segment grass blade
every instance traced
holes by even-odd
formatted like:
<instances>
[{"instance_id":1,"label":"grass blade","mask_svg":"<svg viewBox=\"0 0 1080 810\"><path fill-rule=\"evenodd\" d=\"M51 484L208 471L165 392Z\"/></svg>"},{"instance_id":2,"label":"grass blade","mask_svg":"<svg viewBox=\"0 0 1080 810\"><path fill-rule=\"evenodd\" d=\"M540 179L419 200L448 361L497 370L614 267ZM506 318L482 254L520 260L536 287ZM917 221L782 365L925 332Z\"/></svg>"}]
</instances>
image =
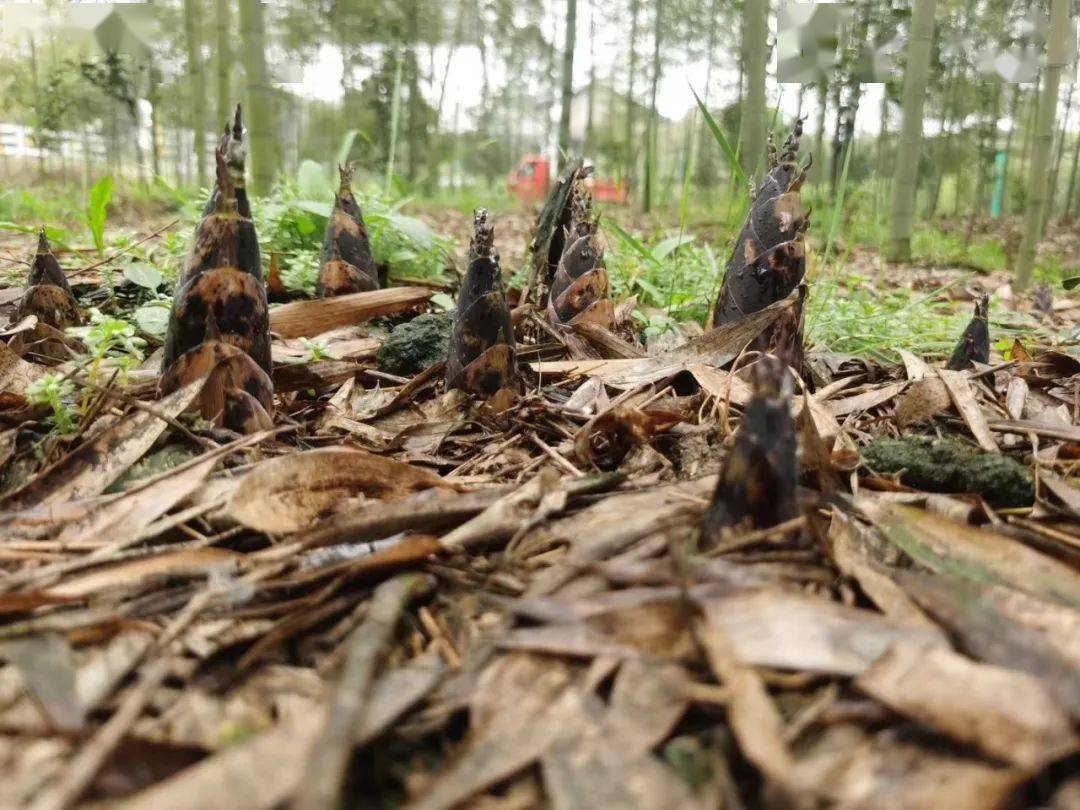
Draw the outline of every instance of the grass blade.
<instances>
[{"instance_id":1,"label":"grass blade","mask_svg":"<svg viewBox=\"0 0 1080 810\"><path fill-rule=\"evenodd\" d=\"M627 232L611 219L607 219L604 223L605 228L609 229L617 235L627 246L646 260L654 264L659 264L657 257L639 240Z\"/></svg>"},{"instance_id":2,"label":"grass blade","mask_svg":"<svg viewBox=\"0 0 1080 810\"><path fill-rule=\"evenodd\" d=\"M739 161L737 153L732 147L719 125L710 113L691 84L691 90L707 125L714 138L720 146L733 172L744 188L749 185L749 179L745 173Z\"/></svg>"}]
</instances>

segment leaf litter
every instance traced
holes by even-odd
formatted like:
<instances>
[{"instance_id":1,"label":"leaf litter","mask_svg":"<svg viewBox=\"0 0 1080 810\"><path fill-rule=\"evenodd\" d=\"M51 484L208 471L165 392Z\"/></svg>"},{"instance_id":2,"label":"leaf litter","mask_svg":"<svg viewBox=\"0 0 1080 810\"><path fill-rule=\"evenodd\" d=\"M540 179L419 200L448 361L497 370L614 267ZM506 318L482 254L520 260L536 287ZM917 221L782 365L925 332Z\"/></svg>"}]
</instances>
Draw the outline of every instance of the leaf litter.
<instances>
[{"instance_id":1,"label":"leaf litter","mask_svg":"<svg viewBox=\"0 0 1080 810\"><path fill-rule=\"evenodd\" d=\"M497 217L476 214L467 308L454 321L449 358L407 378L381 371L377 357L386 327L426 308L430 290L377 286L366 263L359 290L270 309L272 423L221 420L203 412L214 368L160 398L150 375L91 375L80 361L19 354L17 299L4 306L0 415L0 805L41 808L606 807L924 807L1067 806L1080 750L1080 496L1075 357L1058 347L1015 344L1008 361L986 346L985 301L945 369L905 349L898 365L802 347L803 249L793 141L773 176L784 200L766 194L740 244L739 268L786 273L773 298L738 316L728 305L717 328L674 349L650 352L608 299L597 225L573 165L541 218L533 276L523 297L500 279ZM914 435L965 442L977 458L1006 453L1032 478L1028 503L995 508L984 477L953 477L947 492L914 489L904 468L876 470L860 452L873 441ZM26 393L46 373L89 383L74 436L50 431L49 407ZM315 357L300 338L339 353Z\"/></svg>"}]
</instances>

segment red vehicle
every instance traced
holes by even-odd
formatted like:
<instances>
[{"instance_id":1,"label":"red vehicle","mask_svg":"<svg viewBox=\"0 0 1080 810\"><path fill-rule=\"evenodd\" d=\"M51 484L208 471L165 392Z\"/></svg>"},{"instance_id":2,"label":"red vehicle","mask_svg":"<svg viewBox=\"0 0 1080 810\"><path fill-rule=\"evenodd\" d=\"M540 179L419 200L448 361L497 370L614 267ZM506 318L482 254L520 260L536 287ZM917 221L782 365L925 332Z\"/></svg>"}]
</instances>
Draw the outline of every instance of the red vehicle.
<instances>
[{"instance_id":1,"label":"red vehicle","mask_svg":"<svg viewBox=\"0 0 1080 810\"><path fill-rule=\"evenodd\" d=\"M544 201L554 181L550 159L541 155L531 154L523 157L516 168L509 175L507 185L509 194L525 204ZM628 192L625 182L616 182L589 176L586 180L586 184L596 201L613 203L622 205L628 201Z\"/></svg>"}]
</instances>

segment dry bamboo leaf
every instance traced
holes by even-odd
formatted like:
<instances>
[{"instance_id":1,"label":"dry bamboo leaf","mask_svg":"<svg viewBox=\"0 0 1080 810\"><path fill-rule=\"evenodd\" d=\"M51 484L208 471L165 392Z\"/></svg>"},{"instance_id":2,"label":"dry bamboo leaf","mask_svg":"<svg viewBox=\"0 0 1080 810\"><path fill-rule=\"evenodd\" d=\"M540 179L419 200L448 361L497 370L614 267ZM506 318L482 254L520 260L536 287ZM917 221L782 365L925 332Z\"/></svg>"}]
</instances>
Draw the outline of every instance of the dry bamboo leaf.
<instances>
[{"instance_id":1,"label":"dry bamboo leaf","mask_svg":"<svg viewBox=\"0 0 1080 810\"><path fill-rule=\"evenodd\" d=\"M994 431L1025 435L1031 433L1045 438L1074 443L1080 443L1080 427L1066 424L1057 424L1029 419L1021 420L996 420L988 423L988 427Z\"/></svg>"},{"instance_id":2,"label":"dry bamboo leaf","mask_svg":"<svg viewBox=\"0 0 1080 810\"><path fill-rule=\"evenodd\" d=\"M205 578L214 570L233 567L244 556L228 550L213 548L199 548L172 552L104 567L91 573L64 581L48 590L50 594L62 597L82 597L101 593L115 588L135 586L156 578L170 577Z\"/></svg>"},{"instance_id":3,"label":"dry bamboo leaf","mask_svg":"<svg viewBox=\"0 0 1080 810\"><path fill-rule=\"evenodd\" d=\"M346 657L340 679L326 708L322 731L308 755L306 771L292 804L293 810L319 810L339 803L354 744L355 730L363 721L371 703L372 685L377 667L409 602L430 590L432 582L426 575L411 573L400 575L379 585L373 594L368 612L362 624L354 630L347 642Z\"/></svg>"},{"instance_id":4,"label":"dry bamboo leaf","mask_svg":"<svg viewBox=\"0 0 1080 810\"><path fill-rule=\"evenodd\" d=\"M0 658L11 662L21 671L25 683L49 719L53 728L59 731L72 731L82 727L85 710L76 688L75 668L71 648L66 638L56 633L48 633L21 639L14 639L0 643Z\"/></svg>"},{"instance_id":5,"label":"dry bamboo leaf","mask_svg":"<svg viewBox=\"0 0 1080 810\"><path fill-rule=\"evenodd\" d=\"M910 425L925 421L945 411L953 404L945 383L936 376L920 377L908 387L897 403L895 417L897 426L902 429Z\"/></svg>"},{"instance_id":6,"label":"dry bamboo leaf","mask_svg":"<svg viewBox=\"0 0 1080 810\"><path fill-rule=\"evenodd\" d=\"M1021 419L1024 413L1024 409L1029 391L1029 387L1026 381L1022 377L1016 376L1012 376L1009 381L1006 397L1005 409L1011 419Z\"/></svg>"},{"instance_id":7,"label":"dry bamboo leaf","mask_svg":"<svg viewBox=\"0 0 1080 810\"><path fill-rule=\"evenodd\" d=\"M900 622L931 627L935 626L909 597L871 557L866 549L867 541L864 535L865 531L849 517L834 509L828 535L832 558L840 572L856 580L864 592L884 614Z\"/></svg>"},{"instance_id":8,"label":"dry bamboo leaf","mask_svg":"<svg viewBox=\"0 0 1080 810\"><path fill-rule=\"evenodd\" d=\"M951 399L956 408L982 448L991 452L997 452L998 448L976 399L974 391L965 372L938 369L937 374L945 385Z\"/></svg>"},{"instance_id":9,"label":"dry bamboo leaf","mask_svg":"<svg viewBox=\"0 0 1080 810\"><path fill-rule=\"evenodd\" d=\"M1080 608L1080 579L1071 568L1022 544L1011 538L993 531L962 524L925 511L897 505L892 506L868 505L865 510L885 536L915 561L935 571L951 573L980 583L1005 585L1051 602Z\"/></svg>"},{"instance_id":10,"label":"dry bamboo leaf","mask_svg":"<svg viewBox=\"0 0 1080 810\"><path fill-rule=\"evenodd\" d=\"M602 470L615 470L631 451L647 444L653 436L671 428L684 420L684 414L675 411L652 408L644 410L623 404L608 408L595 416L577 431L574 437L574 451L580 461Z\"/></svg>"},{"instance_id":11,"label":"dry bamboo leaf","mask_svg":"<svg viewBox=\"0 0 1080 810\"><path fill-rule=\"evenodd\" d=\"M1080 514L1080 487L1070 484L1068 480L1048 470L1042 470L1039 474L1040 480L1052 494L1062 501L1066 506L1074 512Z\"/></svg>"},{"instance_id":12,"label":"dry bamboo leaf","mask_svg":"<svg viewBox=\"0 0 1080 810\"><path fill-rule=\"evenodd\" d=\"M962 652L983 661L1034 675L1040 679L1062 707L1074 720L1080 717L1080 613L1072 608L1046 602L1003 586L990 586L946 574L929 574L899 569L894 574L900 585L940 624L948 630Z\"/></svg>"},{"instance_id":13,"label":"dry bamboo leaf","mask_svg":"<svg viewBox=\"0 0 1080 810\"><path fill-rule=\"evenodd\" d=\"M795 795L797 791L794 763L783 739L783 722L779 712L769 696L762 679L754 669L746 665L725 632L710 620L697 623L697 634L711 669L728 694L728 722L743 755L789 796Z\"/></svg>"},{"instance_id":14,"label":"dry bamboo leaf","mask_svg":"<svg viewBox=\"0 0 1080 810\"><path fill-rule=\"evenodd\" d=\"M134 542L143 529L197 489L209 476L221 455L215 453L206 457L201 457L146 481L142 481L125 492L89 509L85 517L66 523L58 520L56 540L76 547L87 541L107 537L115 548L121 547L117 543Z\"/></svg>"},{"instance_id":15,"label":"dry bamboo leaf","mask_svg":"<svg viewBox=\"0 0 1080 810\"><path fill-rule=\"evenodd\" d=\"M2 341L0 341L0 391L10 394L23 395L32 382L48 372L44 368L34 365L23 360Z\"/></svg>"},{"instance_id":16,"label":"dry bamboo leaf","mask_svg":"<svg viewBox=\"0 0 1080 810\"><path fill-rule=\"evenodd\" d=\"M763 589L702 601L708 627L714 626L727 638L738 661L745 665L857 676L899 639L908 638L933 643L946 643L942 634L924 626L900 623L870 611L845 607L836 603L800 594Z\"/></svg>"},{"instance_id":17,"label":"dry bamboo leaf","mask_svg":"<svg viewBox=\"0 0 1080 810\"><path fill-rule=\"evenodd\" d=\"M533 530L523 538L523 543L534 542L552 546L567 544L570 551L559 565L538 571L532 579L527 592L530 596L546 595L554 592L592 564L612 556L644 537L680 526L693 526L704 512L703 498L707 497L715 485L715 476L708 477L640 493L614 495L606 498L569 517L563 518Z\"/></svg>"},{"instance_id":18,"label":"dry bamboo leaf","mask_svg":"<svg viewBox=\"0 0 1080 810\"><path fill-rule=\"evenodd\" d=\"M1034 773L1050 762L1075 752L1080 743L1065 714L1037 678L1015 671L973 662L941 646L928 648L920 644L900 641L858 678L855 685L889 707L961 742L973 745L988 755Z\"/></svg>"},{"instance_id":19,"label":"dry bamboo leaf","mask_svg":"<svg viewBox=\"0 0 1080 810\"><path fill-rule=\"evenodd\" d=\"M151 447L169 425L162 417L173 419L188 408L200 393L203 381L198 380L155 403L152 411L138 409L111 425L42 472L24 487L0 499L0 508L15 511L98 495L117 479Z\"/></svg>"},{"instance_id":20,"label":"dry bamboo leaf","mask_svg":"<svg viewBox=\"0 0 1080 810\"><path fill-rule=\"evenodd\" d=\"M889 729L869 737L857 727L846 725L825 729L797 765L801 781L841 808L873 808L877 810L977 810L1008 806L1008 797L1025 776L1022 772L956 753L949 749L935 748L911 741Z\"/></svg>"},{"instance_id":21,"label":"dry bamboo leaf","mask_svg":"<svg viewBox=\"0 0 1080 810\"><path fill-rule=\"evenodd\" d=\"M647 750L628 744L619 735L619 728L610 726L602 713L601 702L592 696L569 693L566 700L556 706L563 714L562 729L540 758L545 787L552 807L558 810L590 810L602 807L648 810L665 806L693 809L702 807L672 769L662 763Z\"/></svg>"},{"instance_id":22,"label":"dry bamboo leaf","mask_svg":"<svg viewBox=\"0 0 1080 810\"><path fill-rule=\"evenodd\" d=\"M477 691L480 702L472 707L470 719L471 729L461 755L448 765L420 795L406 805L411 810L448 810L468 800L479 792L520 770L539 758L564 727L578 702L578 697L570 684L567 667L560 662L518 653L500 659L484 670Z\"/></svg>"},{"instance_id":23,"label":"dry bamboo leaf","mask_svg":"<svg viewBox=\"0 0 1080 810\"><path fill-rule=\"evenodd\" d=\"M326 448L297 453L262 462L244 477L230 498L226 513L233 519L250 528L271 533L288 533L311 528L313 524L334 514L354 510L367 500L391 501L431 488L455 489L436 475L405 463L357 449Z\"/></svg>"},{"instance_id":24,"label":"dry bamboo leaf","mask_svg":"<svg viewBox=\"0 0 1080 810\"><path fill-rule=\"evenodd\" d=\"M933 367L917 356L908 351L903 349L898 350L904 365L908 380L913 382L928 377L934 377Z\"/></svg>"},{"instance_id":25,"label":"dry bamboo leaf","mask_svg":"<svg viewBox=\"0 0 1080 810\"><path fill-rule=\"evenodd\" d=\"M307 754L321 731L320 716L309 714L278 726L249 740L227 747L185 770L127 799L112 804L118 810L185 810L192 807L192 798L196 796L200 810L269 810L279 807L293 795L304 774ZM425 655L383 675L372 687L370 708L356 732L355 745L362 746L379 736L399 717L433 688L443 672L443 667L435 656Z\"/></svg>"},{"instance_id":26,"label":"dry bamboo leaf","mask_svg":"<svg viewBox=\"0 0 1080 810\"><path fill-rule=\"evenodd\" d=\"M687 672L681 667L661 662L632 659L622 662L613 684L609 707L604 722L611 731L610 736L629 750L644 752L651 750L667 738L690 704L686 694Z\"/></svg>"},{"instance_id":27,"label":"dry bamboo leaf","mask_svg":"<svg viewBox=\"0 0 1080 810\"><path fill-rule=\"evenodd\" d=\"M378 272L360 207L353 194L351 187L353 168L351 164L339 165L340 183L326 228L316 291L318 297L330 297L379 289Z\"/></svg>"},{"instance_id":28,"label":"dry bamboo leaf","mask_svg":"<svg viewBox=\"0 0 1080 810\"><path fill-rule=\"evenodd\" d=\"M443 549L469 548L507 538L516 532L521 532L538 522L537 516L542 519L565 508L567 494L558 473L551 468L545 468L523 485L493 503L481 513L442 537L439 544Z\"/></svg>"},{"instance_id":29,"label":"dry bamboo leaf","mask_svg":"<svg viewBox=\"0 0 1080 810\"><path fill-rule=\"evenodd\" d=\"M328 299L297 301L274 308L270 314L270 329L283 338L312 337L336 328L352 325L375 318L407 311L421 306L431 298L432 290L421 287L397 287L338 296Z\"/></svg>"},{"instance_id":30,"label":"dry bamboo leaf","mask_svg":"<svg viewBox=\"0 0 1080 810\"><path fill-rule=\"evenodd\" d=\"M838 418L853 413L861 413L884 404L903 392L909 386L906 381L897 382L876 387L858 394L841 399L826 402L825 406L833 416Z\"/></svg>"}]
</instances>

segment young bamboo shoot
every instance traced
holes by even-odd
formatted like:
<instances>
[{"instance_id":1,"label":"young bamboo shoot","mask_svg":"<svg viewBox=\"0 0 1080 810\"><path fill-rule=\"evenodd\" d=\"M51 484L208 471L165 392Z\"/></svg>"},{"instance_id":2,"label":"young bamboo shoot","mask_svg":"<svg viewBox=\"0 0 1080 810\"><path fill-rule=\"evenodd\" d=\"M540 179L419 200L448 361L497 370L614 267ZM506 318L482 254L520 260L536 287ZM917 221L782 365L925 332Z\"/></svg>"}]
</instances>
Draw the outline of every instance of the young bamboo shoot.
<instances>
[{"instance_id":1,"label":"young bamboo shoot","mask_svg":"<svg viewBox=\"0 0 1080 810\"><path fill-rule=\"evenodd\" d=\"M565 237L565 247L552 280L548 308L549 319L556 324L594 323L606 327L610 326L615 316L610 294L610 284L603 262L603 252L596 240L598 220L593 217L591 207L591 196L580 179L573 190L571 205L571 222Z\"/></svg>"},{"instance_id":2,"label":"young bamboo shoot","mask_svg":"<svg viewBox=\"0 0 1080 810\"><path fill-rule=\"evenodd\" d=\"M329 297L379 289L379 273L373 256L367 231L360 208L351 189L352 165L339 165L340 184L326 229L321 264L316 291L317 297Z\"/></svg>"},{"instance_id":3,"label":"young bamboo shoot","mask_svg":"<svg viewBox=\"0 0 1080 810\"><path fill-rule=\"evenodd\" d=\"M746 409L743 420L722 470L703 524L703 533L707 542L715 542L726 530L737 529L755 530L771 527L798 516L797 490L796 433L789 409L791 378L784 362L767 354L755 366L755 392Z\"/></svg>"},{"instance_id":4,"label":"young bamboo shoot","mask_svg":"<svg viewBox=\"0 0 1080 810\"><path fill-rule=\"evenodd\" d=\"M17 344L26 347L28 356L58 360L70 359L71 353L70 346L77 343L69 339L62 333L66 328L82 325L82 316L67 279L51 249L43 226L39 233L38 243L27 280L28 285L16 310L16 320L20 321L29 316L35 316L38 322L30 332L16 336Z\"/></svg>"},{"instance_id":5,"label":"young bamboo shoot","mask_svg":"<svg viewBox=\"0 0 1080 810\"><path fill-rule=\"evenodd\" d=\"M269 320L266 291L262 278L257 238L252 220L241 215L227 163L230 139L224 135L216 154L218 194L214 211L201 222L176 293L166 335L161 388L165 394L209 374L196 406L205 418L232 429L248 432L269 426L272 395Z\"/></svg>"},{"instance_id":6,"label":"young bamboo shoot","mask_svg":"<svg viewBox=\"0 0 1080 810\"><path fill-rule=\"evenodd\" d=\"M975 362L985 364L989 362L990 340L988 324L989 296L984 294L976 303L973 317L966 327L947 365L947 369L954 370L963 370L971 368Z\"/></svg>"},{"instance_id":7,"label":"young bamboo shoot","mask_svg":"<svg viewBox=\"0 0 1080 810\"><path fill-rule=\"evenodd\" d=\"M458 297L456 317L452 331L446 369L447 389L455 388L488 399L501 392L516 389L514 334L500 269L498 253L494 250L494 231L485 209L478 209L474 216L474 234L470 242L467 271Z\"/></svg>"},{"instance_id":8,"label":"young bamboo shoot","mask_svg":"<svg viewBox=\"0 0 1080 810\"><path fill-rule=\"evenodd\" d=\"M809 226L809 217L802 204L800 190L810 166L809 160L803 168L798 165L799 140L802 134L802 120L797 120L778 159L770 143L769 152L770 170L754 194L751 206L738 237L716 303L713 321L714 328L735 321L785 298L802 282L806 268L805 232ZM763 333L753 347L760 350L776 349L787 361L801 355L801 305L797 334L789 334L781 343L777 343L777 326ZM797 324L787 324L788 331Z\"/></svg>"}]
</instances>

